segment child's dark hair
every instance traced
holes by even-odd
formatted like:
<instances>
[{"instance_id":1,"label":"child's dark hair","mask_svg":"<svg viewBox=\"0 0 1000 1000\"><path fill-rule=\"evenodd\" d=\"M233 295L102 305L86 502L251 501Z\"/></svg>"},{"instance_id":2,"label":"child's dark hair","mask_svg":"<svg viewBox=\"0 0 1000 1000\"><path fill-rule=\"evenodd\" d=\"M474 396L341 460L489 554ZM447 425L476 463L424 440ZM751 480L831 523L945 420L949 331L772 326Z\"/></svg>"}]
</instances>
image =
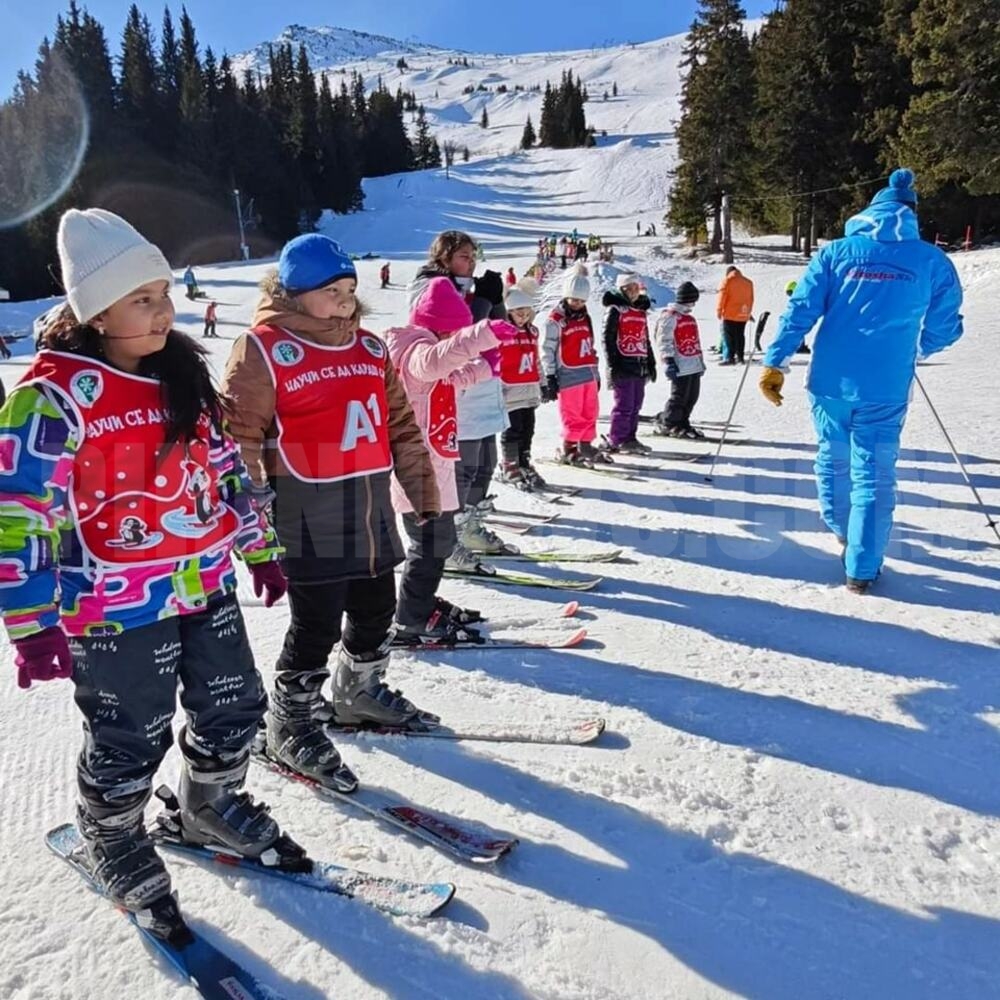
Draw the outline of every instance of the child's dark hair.
<instances>
[{"instance_id":1,"label":"child's dark hair","mask_svg":"<svg viewBox=\"0 0 1000 1000\"><path fill-rule=\"evenodd\" d=\"M220 395L213 383L205 358L207 352L187 335L171 329L161 350L140 360L138 374L159 379L163 402L168 415L166 442L189 441L197 437L197 423L200 416L207 411L214 424L222 426L222 408ZM78 354L104 361L102 337L94 326L80 323L66 310L40 334L39 343L40 348Z\"/></svg>"},{"instance_id":2,"label":"child's dark hair","mask_svg":"<svg viewBox=\"0 0 1000 1000\"><path fill-rule=\"evenodd\" d=\"M475 240L467 233L456 230L441 231L436 235L428 251L429 263L433 264L444 274L448 274L451 257L462 247L468 245L476 249L477 245Z\"/></svg>"}]
</instances>

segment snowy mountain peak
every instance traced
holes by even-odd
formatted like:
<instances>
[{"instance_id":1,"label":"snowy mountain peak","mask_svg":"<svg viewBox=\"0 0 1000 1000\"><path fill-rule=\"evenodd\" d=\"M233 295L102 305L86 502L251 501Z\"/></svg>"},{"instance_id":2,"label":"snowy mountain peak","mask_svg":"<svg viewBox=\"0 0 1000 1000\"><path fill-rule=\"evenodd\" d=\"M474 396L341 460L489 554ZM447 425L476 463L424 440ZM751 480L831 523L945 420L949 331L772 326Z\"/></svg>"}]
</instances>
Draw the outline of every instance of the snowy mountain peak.
<instances>
[{"instance_id":1,"label":"snowy mountain peak","mask_svg":"<svg viewBox=\"0 0 1000 1000\"><path fill-rule=\"evenodd\" d=\"M372 58L389 53L428 53L440 51L437 47L415 42L406 42L385 36L330 26L309 27L293 24L285 28L275 39L260 44L250 51L236 55L231 60L238 74L249 68L267 72L269 48L289 44L297 51L300 44L304 45L313 68L325 68L345 63Z\"/></svg>"}]
</instances>

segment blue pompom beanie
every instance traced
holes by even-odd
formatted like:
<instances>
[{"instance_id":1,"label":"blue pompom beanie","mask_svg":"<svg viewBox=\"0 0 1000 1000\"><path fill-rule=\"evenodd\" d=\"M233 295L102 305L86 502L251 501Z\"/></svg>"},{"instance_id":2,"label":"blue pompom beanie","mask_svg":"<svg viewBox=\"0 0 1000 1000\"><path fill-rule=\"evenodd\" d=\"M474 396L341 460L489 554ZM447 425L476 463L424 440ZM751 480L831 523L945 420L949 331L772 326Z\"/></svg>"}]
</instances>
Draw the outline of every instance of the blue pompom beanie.
<instances>
[{"instance_id":1,"label":"blue pompom beanie","mask_svg":"<svg viewBox=\"0 0 1000 1000\"><path fill-rule=\"evenodd\" d=\"M338 243L326 236L316 233L308 233L292 239L282 249L278 264L278 274L280 283L289 294L295 295L319 289L341 278L358 278L354 264Z\"/></svg>"},{"instance_id":2,"label":"blue pompom beanie","mask_svg":"<svg viewBox=\"0 0 1000 1000\"><path fill-rule=\"evenodd\" d=\"M912 171L906 168L900 168L893 171L889 178L889 186L877 192L873 198L871 204L898 203L906 204L915 209L918 200L916 191L914 189L915 177Z\"/></svg>"}]
</instances>

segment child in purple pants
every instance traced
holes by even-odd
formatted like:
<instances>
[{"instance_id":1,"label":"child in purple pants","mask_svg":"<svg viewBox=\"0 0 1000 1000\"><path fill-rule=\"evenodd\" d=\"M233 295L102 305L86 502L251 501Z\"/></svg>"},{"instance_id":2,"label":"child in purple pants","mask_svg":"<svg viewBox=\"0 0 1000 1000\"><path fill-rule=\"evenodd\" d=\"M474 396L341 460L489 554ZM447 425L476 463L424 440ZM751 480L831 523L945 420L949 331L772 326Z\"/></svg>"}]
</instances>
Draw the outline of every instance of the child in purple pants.
<instances>
[{"instance_id":1,"label":"child in purple pants","mask_svg":"<svg viewBox=\"0 0 1000 1000\"><path fill-rule=\"evenodd\" d=\"M607 451L641 455L651 449L637 441L636 434L647 381L656 382L655 360L648 332L647 313L651 305L638 276L630 273L621 273L617 280L617 291L607 291L602 299L606 310L604 328L605 350L614 397L610 431L606 443Z\"/></svg>"}]
</instances>

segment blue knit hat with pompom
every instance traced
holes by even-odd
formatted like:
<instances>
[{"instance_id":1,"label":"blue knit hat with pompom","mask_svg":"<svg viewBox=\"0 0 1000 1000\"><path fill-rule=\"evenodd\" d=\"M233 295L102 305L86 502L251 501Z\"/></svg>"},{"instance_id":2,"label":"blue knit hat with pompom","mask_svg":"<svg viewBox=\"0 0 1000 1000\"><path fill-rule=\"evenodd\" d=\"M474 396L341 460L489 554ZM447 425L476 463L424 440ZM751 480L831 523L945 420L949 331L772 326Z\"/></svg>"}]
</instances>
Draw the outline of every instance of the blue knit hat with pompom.
<instances>
[{"instance_id":1,"label":"blue knit hat with pompom","mask_svg":"<svg viewBox=\"0 0 1000 1000\"><path fill-rule=\"evenodd\" d=\"M889 185L876 193L872 200L871 204L900 203L908 205L915 209L918 200L916 191L914 189L915 177L912 171L906 168L900 168L893 171L889 178Z\"/></svg>"},{"instance_id":2,"label":"blue knit hat with pompom","mask_svg":"<svg viewBox=\"0 0 1000 1000\"><path fill-rule=\"evenodd\" d=\"M337 242L319 233L309 233L294 238L283 247L278 261L278 274L280 283L289 294L296 295L322 288L341 278L357 278L355 265Z\"/></svg>"}]
</instances>

